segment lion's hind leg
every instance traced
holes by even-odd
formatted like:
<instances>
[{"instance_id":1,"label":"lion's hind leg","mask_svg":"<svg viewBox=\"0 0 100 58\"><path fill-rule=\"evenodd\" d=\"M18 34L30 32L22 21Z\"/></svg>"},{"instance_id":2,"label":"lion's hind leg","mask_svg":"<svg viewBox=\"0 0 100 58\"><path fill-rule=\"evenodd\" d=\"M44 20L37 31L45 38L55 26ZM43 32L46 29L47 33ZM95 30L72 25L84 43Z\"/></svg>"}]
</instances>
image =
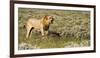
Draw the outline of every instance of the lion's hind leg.
<instances>
[{"instance_id":1,"label":"lion's hind leg","mask_svg":"<svg viewBox=\"0 0 100 58\"><path fill-rule=\"evenodd\" d=\"M26 28L27 32L26 34L26 38L29 38L30 34L31 34L32 28L31 26L27 26Z\"/></svg>"}]
</instances>

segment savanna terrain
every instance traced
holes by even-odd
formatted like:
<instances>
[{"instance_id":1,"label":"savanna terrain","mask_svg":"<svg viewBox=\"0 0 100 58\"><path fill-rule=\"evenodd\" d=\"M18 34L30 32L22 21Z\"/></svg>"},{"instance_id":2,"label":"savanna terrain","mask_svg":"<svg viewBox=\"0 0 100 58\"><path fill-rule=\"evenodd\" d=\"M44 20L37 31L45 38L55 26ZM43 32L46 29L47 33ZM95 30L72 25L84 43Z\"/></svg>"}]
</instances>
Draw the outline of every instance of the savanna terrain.
<instances>
[{"instance_id":1,"label":"savanna terrain","mask_svg":"<svg viewBox=\"0 0 100 58\"><path fill-rule=\"evenodd\" d=\"M85 47L90 46L90 13L89 11L85 11L69 10L58 10L42 9L26 8L19 8L18 11L18 44L19 49L36 49L51 48L63 48L74 47L72 48L77 47ZM40 32L35 32L37 31L32 30L32 32L31 36L27 39L26 38L26 29L24 27L25 23L28 19L29 18L33 18L40 19L44 16L46 15L50 15L54 16L54 23L50 25L49 31L49 35L47 36L41 36Z\"/></svg>"}]
</instances>

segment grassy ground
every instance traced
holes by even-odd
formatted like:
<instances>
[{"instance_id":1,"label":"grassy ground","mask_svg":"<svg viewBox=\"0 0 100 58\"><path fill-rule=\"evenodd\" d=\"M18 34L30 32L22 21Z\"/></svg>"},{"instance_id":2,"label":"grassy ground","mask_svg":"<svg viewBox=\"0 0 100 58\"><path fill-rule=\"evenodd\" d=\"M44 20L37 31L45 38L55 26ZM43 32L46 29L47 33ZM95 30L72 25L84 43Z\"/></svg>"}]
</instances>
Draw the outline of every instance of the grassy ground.
<instances>
[{"instance_id":1,"label":"grassy ground","mask_svg":"<svg viewBox=\"0 0 100 58\"><path fill-rule=\"evenodd\" d=\"M90 26L89 28L90 24L90 12L88 11L83 11L67 10L57 10L41 9L31 9L19 8L18 11L18 16L19 18L18 25L19 23L18 27L19 31L18 32L19 37L18 38L19 44L18 42L19 46L19 49L34 49L49 48L60 48L75 47L82 47L89 46L90 44ZM24 28L23 27L28 18L36 18L40 19L44 16L47 15L53 15L55 18L54 22L50 27L49 31L52 33L47 36L42 37L40 33L38 32L32 31L32 35L27 39L25 37L26 33L26 29ZM57 34L53 34L52 32L57 33L59 33L59 37Z\"/></svg>"}]
</instances>

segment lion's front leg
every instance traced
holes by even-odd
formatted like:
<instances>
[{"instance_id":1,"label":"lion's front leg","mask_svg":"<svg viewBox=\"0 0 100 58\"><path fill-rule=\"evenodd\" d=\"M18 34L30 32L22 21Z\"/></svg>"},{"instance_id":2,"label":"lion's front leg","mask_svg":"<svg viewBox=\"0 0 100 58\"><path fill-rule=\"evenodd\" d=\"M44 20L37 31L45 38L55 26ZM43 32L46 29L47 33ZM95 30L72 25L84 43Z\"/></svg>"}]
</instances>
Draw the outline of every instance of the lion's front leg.
<instances>
[{"instance_id":1,"label":"lion's front leg","mask_svg":"<svg viewBox=\"0 0 100 58\"><path fill-rule=\"evenodd\" d=\"M41 28L41 32L42 36L44 36L44 32L43 28Z\"/></svg>"},{"instance_id":2,"label":"lion's front leg","mask_svg":"<svg viewBox=\"0 0 100 58\"><path fill-rule=\"evenodd\" d=\"M47 36L49 32L47 31L49 30L45 31L45 33Z\"/></svg>"}]
</instances>

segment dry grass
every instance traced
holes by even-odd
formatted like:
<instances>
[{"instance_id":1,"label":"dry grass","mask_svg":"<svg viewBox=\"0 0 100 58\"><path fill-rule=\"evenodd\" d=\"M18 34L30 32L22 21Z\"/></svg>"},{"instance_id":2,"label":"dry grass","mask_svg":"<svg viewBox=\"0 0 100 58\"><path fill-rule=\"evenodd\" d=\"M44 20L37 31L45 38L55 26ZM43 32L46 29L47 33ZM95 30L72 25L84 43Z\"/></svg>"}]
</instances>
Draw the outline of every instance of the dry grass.
<instances>
[{"instance_id":1,"label":"dry grass","mask_svg":"<svg viewBox=\"0 0 100 58\"><path fill-rule=\"evenodd\" d=\"M57 10L41 9L31 9L19 8L18 12L19 19L18 24L19 24L18 28L19 30L18 32L19 36L18 40L19 39L19 49L35 49L40 48L38 49L43 48L59 48L74 47L80 47L89 46L90 44L90 26L89 28L90 24L90 12L88 11L83 11L67 10ZM50 34L48 36L42 37L40 34L40 33L33 31L32 30L32 35L29 37L31 38L25 39L26 32L25 28L23 28L24 25L28 18L40 18L45 15L53 15L55 18L54 24L51 25L49 31L50 29ZM21 47L20 46L21 45L25 46L23 48ZM28 46L28 48L25 47Z\"/></svg>"}]
</instances>

